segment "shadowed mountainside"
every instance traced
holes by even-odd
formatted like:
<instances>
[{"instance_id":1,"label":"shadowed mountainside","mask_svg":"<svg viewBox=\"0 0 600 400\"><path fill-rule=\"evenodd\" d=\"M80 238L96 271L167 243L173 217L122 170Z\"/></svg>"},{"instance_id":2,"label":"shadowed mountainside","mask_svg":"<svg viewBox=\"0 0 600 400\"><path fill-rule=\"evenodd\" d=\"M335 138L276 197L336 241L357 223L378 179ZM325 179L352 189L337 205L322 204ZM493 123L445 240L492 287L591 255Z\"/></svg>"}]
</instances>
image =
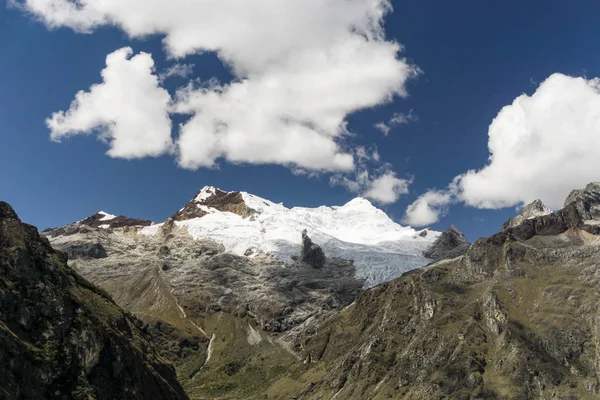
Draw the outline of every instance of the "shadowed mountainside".
<instances>
[{"instance_id":1,"label":"shadowed mountainside","mask_svg":"<svg viewBox=\"0 0 600 400\"><path fill-rule=\"evenodd\" d=\"M22 223L8 204L0 202L0 398L7 399L169 399L187 399L177 380L173 367L165 362L147 339L149 335L142 328L141 322L118 307L108 295L82 278L67 265L65 255L52 249L47 239L40 236L34 227Z\"/></svg>"}]
</instances>

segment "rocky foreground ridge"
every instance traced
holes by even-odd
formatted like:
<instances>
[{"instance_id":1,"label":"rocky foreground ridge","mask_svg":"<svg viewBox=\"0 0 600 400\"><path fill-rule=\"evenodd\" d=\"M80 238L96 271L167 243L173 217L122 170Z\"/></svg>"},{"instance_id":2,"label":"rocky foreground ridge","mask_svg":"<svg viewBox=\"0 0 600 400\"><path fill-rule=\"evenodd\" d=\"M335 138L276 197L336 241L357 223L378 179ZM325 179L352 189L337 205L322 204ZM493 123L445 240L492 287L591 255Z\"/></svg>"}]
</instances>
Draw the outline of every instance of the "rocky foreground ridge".
<instances>
[{"instance_id":1,"label":"rocky foreground ridge","mask_svg":"<svg viewBox=\"0 0 600 400\"><path fill-rule=\"evenodd\" d=\"M188 399L176 378L175 370L160 357L139 320L124 311L103 291L88 282L67 266L67 255L52 249L46 237L41 237L33 226L23 224L8 204L0 202L0 398L5 399L181 399Z\"/></svg>"}]
</instances>

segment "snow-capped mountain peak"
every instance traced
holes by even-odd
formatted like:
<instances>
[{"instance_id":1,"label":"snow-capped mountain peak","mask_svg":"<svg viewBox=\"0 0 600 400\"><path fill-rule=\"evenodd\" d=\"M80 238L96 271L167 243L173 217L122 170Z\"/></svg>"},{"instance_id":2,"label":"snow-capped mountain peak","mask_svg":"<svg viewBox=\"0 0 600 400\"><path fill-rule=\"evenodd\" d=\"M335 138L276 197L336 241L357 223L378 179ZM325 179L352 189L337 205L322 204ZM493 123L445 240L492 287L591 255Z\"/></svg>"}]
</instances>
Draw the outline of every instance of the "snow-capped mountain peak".
<instances>
[{"instance_id":1,"label":"snow-capped mountain peak","mask_svg":"<svg viewBox=\"0 0 600 400\"><path fill-rule=\"evenodd\" d=\"M107 221L112 220L116 218L117 218L117 216L107 213L103 211L99 211L97 214L101 215L103 217L99 220L102 221Z\"/></svg>"},{"instance_id":2,"label":"snow-capped mountain peak","mask_svg":"<svg viewBox=\"0 0 600 400\"><path fill-rule=\"evenodd\" d=\"M375 208L371 202L367 199L360 197L356 197L348 202L343 206L341 207L348 208L363 208L367 209Z\"/></svg>"},{"instance_id":3,"label":"snow-capped mountain peak","mask_svg":"<svg viewBox=\"0 0 600 400\"><path fill-rule=\"evenodd\" d=\"M195 201L200 203L214 195L215 193L220 192L229 193L212 186L206 186L200 190L196 195L194 199L194 201Z\"/></svg>"},{"instance_id":4,"label":"snow-capped mountain peak","mask_svg":"<svg viewBox=\"0 0 600 400\"><path fill-rule=\"evenodd\" d=\"M194 239L211 239L223 244L228 251L239 255L269 253L288 263L292 255L298 254L302 241L302 231L306 230L314 242L322 246L328 256L355 260L358 276L366 279L369 286L394 278L409 270L425 265L430 261L421 254L436 240L440 233L431 231L426 237L413 229L394 222L389 216L366 199L358 197L341 206L323 206L315 208L296 207L290 208L246 192L227 192L212 186L206 186L197 193L191 201L171 217L176 225L186 229ZM152 235L157 234L160 224L141 229L141 234Z\"/></svg>"}]
</instances>

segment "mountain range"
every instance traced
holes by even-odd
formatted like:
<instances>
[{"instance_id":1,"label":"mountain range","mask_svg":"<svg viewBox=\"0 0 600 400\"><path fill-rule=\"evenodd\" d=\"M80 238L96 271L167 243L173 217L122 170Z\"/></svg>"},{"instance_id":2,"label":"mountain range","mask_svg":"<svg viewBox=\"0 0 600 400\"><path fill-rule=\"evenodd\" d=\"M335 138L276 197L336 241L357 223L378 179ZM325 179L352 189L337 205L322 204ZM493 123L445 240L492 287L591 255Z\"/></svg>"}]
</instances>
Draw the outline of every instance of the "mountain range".
<instances>
[{"instance_id":1,"label":"mountain range","mask_svg":"<svg viewBox=\"0 0 600 400\"><path fill-rule=\"evenodd\" d=\"M284 206L245 192L228 192L209 186L202 189L182 208L164 222L156 223L100 212L75 224L94 227L117 233L113 228L137 227L136 233L153 238L165 227L183 228L193 239L212 240L223 246L223 250L234 255L252 257L269 256L287 264L300 250L302 242L301 232L305 229L312 240L319 244L329 256L353 260L356 270L356 278L365 280L365 287L371 287L399 276L406 271L423 266L432 261L422 254L430 248L441 233L430 230L419 231L399 225L365 199L357 198L342 206L310 208L295 207L290 209Z\"/></svg>"},{"instance_id":2,"label":"mountain range","mask_svg":"<svg viewBox=\"0 0 600 400\"><path fill-rule=\"evenodd\" d=\"M600 394L600 342L598 289L600 270L600 183L572 192L562 209L554 213L538 201L526 207L496 234L470 244L454 226L443 233L400 226L366 200L358 198L341 207L289 208L244 192L228 192L207 186L182 208L161 224L102 212L64 227L44 231L41 236L18 220L13 211L4 211L0 223L1 263L6 272L2 288L2 334L20 346L44 349L48 362L60 358L34 327L70 324L69 315L56 314L52 319L20 309L18 304L28 302L53 308L58 294L77 292L77 300L90 309L82 323L102 338L111 338L112 330L119 329L123 346L99 353L136 365L140 356L150 357L135 376L159 376L172 397L188 396L193 399L476 399L593 399ZM104 365L116 377L114 361L68 368L88 398L138 398L141 383L130 377L115 378L115 389L106 395L92 372ZM18 275L14 244L41 273ZM72 360L88 360L87 342L70 339ZM42 398L60 379L37 380L40 389L30 398ZM3 385L7 398L24 397L14 378ZM73 284L38 285L61 274L72 277ZM27 285L38 289L22 289L19 301L8 301L12 288ZM105 314L123 315L129 329L121 322L102 322ZM58 387L64 399L78 387L77 383ZM96 315L97 297L112 310ZM21 230L6 226L24 226L30 238L23 241ZM45 367L35 364L40 376L48 377ZM13 367L3 361L4 369L16 376ZM2 342L4 360L11 345ZM149 352L135 353L141 342ZM82 337L75 328L70 335ZM53 378L66 373L59 369Z\"/></svg>"}]
</instances>

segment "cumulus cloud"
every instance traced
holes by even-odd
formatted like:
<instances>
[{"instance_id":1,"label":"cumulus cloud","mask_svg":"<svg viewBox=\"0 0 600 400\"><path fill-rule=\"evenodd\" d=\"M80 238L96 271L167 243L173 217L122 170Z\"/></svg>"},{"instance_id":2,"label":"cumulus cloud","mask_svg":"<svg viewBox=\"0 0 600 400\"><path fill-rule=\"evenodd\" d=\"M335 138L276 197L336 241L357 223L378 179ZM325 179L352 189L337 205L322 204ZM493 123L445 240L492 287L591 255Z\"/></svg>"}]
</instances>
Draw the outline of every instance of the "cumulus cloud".
<instances>
[{"instance_id":1,"label":"cumulus cloud","mask_svg":"<svg viewBox=\"0 0 600 400\"><path fill-rule=\"evenodd\" d=\"M435 221L443 208L444 202L461 201L470 206L485 209L495 209L525 205L538 198L553 209L561 208L564 200L572 189L600 179L600 78L591 79L554 74L541 83L533 95L524 94L516 98L512 104L504 107L490 125L488 133L489 163L479 170L472 170L456 177L447 192L428 193L420 198L407 209L407 219L420 210L424 220Z\"/></svg>"},{"instance_id":2,"label":"cumulus cloud","mask_svg":"<svg viewBox=\"0 0 600 400\"><path fill-rule=\"evenodd\" d=\"M600 178L600 79L591 79L555 74L544 81L532 96L521 95L510 105L503 108L490 126L488 147L490 152L490 163L479 171L469 171L461 177L459 198L467 204L480 208L504 208L530 202L538 198L542 199L550 208L559 209L570 190Z\"/></svg>"},{"instance_id":3,"label":"cumulus cloud","mask_svg":"<svg viewBox=\"0 0 600 400\"><path fill-rule=\"evenodd\" d=\"M100 138L109 144L108 156L128 159L160 155L172 150L173 145L171 137L171 121L168 114L169 103L171 98L168 92L159 86L157 75L153 75L154 63L150 54L142 53L133 56L132 48L126 47L107 55L105 69L101 72L103 83L92 85L88 92L79 91L67 112L62 111L55 113L46 122L51 132L51 139L59 141L69 136L97 132Z\"/></svg>"},{"instance_id":4,"label":"cumulus cloud","mask_svg":"<svg viewBox=\"0 0 600 400\"><path fill-rule=\"evenodd\" d=\"M214 166L220 159L235 163L276 164L309 170L330 171L352 171L355 166L351 150L345 142L347 134L346 117L352 113L390 101L397 96L406 96L405 82L419 73L419 69L401 58L402 45L384 38L383 17L392 10L389 0L296 0L292 1L270 0L241 1L183 0L11 0L15 4L45 23L50 28L69 27L79 32L91 32L104 25L117 26L134 38L155 34L164 35L164 44L169 57L176 58L208 51L215 52L236 77L231 83L207 82L191 84L177 92L173 112L190 115L190 119L181 126L176 143L179 165L191 169Z\"/></svg>"},{"instance_id":5,"label":"cumulus cloud","mask_svg":"<svg viewBox=\"0 0 600 400\"><path fill-rule=\"evenodd\" d=\"M409 113L394 113L393 115L387 123L381 122L375 123L374 127L382 132L386 137L392 129L400 125L405 125L419 120L418 116L414 112L413 110L410 110Z\"/></svg>"},{"instance_id":6,"label":"cumulus cloud","mask_svg":"<svg viewBox=\"0 0 600 400\"><path fill-rule=\"evenodd\" d=\"M402 179L397 177L395 172L388 170L381 172L375 173L374 176L365 169L360 169L355 172L354 180L345 175L337 174L330 176L330 184L333 186L342 186L351 192L356 193L381 205L385 205L397 202L401 196L409 193L409 187L412 182L410 179Z\"/></svg>"},{"instance_id":7,"label":"cumulus cloud","mask_svg":"<svg viewBox=\"0 0 600 400\"><path fill-rule=\"evenodd\" d=\"M444 191L430 190L421 196L407 208L403 223L404 223L414 226L423 226L432 224L438 222L441 216L443 216L447 211L447 207L453 200L453 194L449 191Z\"/></svg>"},{"instance_id":8,"label":"cumulus cloud","mask_svg":"<svg viewBox=\"0 0 600 400\"><path fill-rule=\"evenodd\" d=\"M352 178L349 173L341 173L333 174L330 178L330 185L335 186L343 186L349 191L383 205L394 203L403 195L408 194L412 178L406 179L398 178L390 163L381 163L377 147L374 145L368 148L358 146L355 151L356 165Z\"/></svg>"},{"instance_id":9,"label":"cumulus cloud","mask_svg":"<svg viewBox=\"0 0 600 400\"><path fill-rule=\"evenodd\" d=\"M369 184L368 190L362 195L365 197L373 200L381 204L388 204L395 203L399 198L402 195L408 194L408 187L411 182L407 180L398 178L394 172L388 172L372 180Z\"/></svg>"}]
</instances>

